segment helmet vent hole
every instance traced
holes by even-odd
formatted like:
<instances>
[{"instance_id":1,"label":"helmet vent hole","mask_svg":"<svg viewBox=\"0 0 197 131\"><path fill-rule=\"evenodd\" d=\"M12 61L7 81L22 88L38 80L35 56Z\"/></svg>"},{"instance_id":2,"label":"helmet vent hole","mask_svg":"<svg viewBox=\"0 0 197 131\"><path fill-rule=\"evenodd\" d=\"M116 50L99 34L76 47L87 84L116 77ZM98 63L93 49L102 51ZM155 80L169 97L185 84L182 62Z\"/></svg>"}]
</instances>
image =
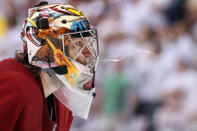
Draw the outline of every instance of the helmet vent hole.
<instances>
[{"instance_id":1,"label":"helmet vent hole","mask_svg":"<svg viewBox=\"0 0 197 131\"><path fill-rule=\"evenodd\" d=\"M61 9L65 9L67 8L61 7Z\"/></svg>"},{"instance_id":2,"label":"helmet vent hole","mask_svg":"<svg viewBox=\"0 0 197 131\"><path fill-rule=\"evenodd\" d=\"M60 21L64 24L66 24L68 22L65 20Z\"/></svg>"}]
</instances>

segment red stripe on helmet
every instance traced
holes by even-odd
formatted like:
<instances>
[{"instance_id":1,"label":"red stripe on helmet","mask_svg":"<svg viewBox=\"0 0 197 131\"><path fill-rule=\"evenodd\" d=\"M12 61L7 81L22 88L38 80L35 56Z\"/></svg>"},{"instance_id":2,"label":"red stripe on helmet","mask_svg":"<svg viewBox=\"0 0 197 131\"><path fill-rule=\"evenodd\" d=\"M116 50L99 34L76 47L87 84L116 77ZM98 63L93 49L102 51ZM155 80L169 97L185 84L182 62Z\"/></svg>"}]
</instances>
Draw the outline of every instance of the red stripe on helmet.
<instances>
[{"instance_id":1,"label":"red stripe on helmet","mask_svg":"<svg viewBox=\"0 0 197 131\"><path fill-rule=\"evenodd\" d=\"M33 39L31 36L32 35L28 32L27 31L27 35L26 35L29 40L35 45L38 46L38 45Z\"/></svg>"},{"instance_id":2,"label":"red stripe on helmet","mask_svg":"<svg viewBox=\"0 0 197 131\"><path fill-rule=\"evenodd\" d=\"M54 7L57 7L57 5L54 6L49 8L52 9L54 11L61 13L65 13L65 11L58 10L58 9Z\"/></svg>"}]
</instances>

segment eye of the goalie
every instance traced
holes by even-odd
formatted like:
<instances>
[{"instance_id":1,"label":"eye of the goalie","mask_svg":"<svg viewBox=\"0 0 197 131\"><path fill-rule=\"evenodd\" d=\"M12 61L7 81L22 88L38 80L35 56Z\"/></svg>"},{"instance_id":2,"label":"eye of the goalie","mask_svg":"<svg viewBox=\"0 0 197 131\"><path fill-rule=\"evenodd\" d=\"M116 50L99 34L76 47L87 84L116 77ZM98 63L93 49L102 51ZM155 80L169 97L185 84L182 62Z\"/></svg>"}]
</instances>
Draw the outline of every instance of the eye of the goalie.
<instances>
[{"instance_id":1,"label":"eye of the goalie","mask_svg":"<svg viewBox=\"0 0 197 131\"><path fill-rule=\"evenodd\" d=\"M74 41L74 45L75 44L77 49L80 50L84 48L85 46L85 44L80 40L78 41Z\"/></svg>"}]
</instances>

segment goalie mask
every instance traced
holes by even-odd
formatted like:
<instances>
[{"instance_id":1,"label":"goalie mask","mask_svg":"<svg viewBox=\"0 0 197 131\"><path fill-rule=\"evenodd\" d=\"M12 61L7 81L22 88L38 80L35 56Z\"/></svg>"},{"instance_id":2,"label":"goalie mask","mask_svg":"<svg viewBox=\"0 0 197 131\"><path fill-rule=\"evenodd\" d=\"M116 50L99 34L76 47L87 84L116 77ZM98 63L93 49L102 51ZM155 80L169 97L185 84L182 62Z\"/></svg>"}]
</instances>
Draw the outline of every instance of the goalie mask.
<instances>
[{"instance_id":1,"label":"goalie mask","mask_svg":"<svg viewBox=\"0 0 197 131\"><path fill-rule=\"evenodd\" d=\"M25 21L21 34L22 39L24 42L24 50L28 55L28 62L33 65L41 68L41 78L43 85L47 85L48 87L54 94L59 100L59 101L71 110L75 114L83 118L87 118L94 93L94 81L95 71L98 60L98 49L97 34L96 30L91 25L89 19L85 16L83 12L69 5L57 4L48 5L47 3L44 3L28 10L28 17Z\"/></svg>"}]
</instances>

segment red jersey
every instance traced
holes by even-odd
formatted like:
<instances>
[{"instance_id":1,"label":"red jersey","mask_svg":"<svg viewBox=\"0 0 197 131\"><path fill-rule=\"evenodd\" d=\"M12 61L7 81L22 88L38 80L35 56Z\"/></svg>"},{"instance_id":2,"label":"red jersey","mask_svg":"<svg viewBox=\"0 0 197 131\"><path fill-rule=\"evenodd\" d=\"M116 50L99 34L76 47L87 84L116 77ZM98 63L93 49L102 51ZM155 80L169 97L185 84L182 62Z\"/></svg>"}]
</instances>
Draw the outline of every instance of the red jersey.
<instances>
[{"instance_id":1,"label":"red jersey","mask_svg":"<svg viewBox=\"0 0 197 131\"><path fill-rule=\"evenodd\" d=\"M55 129L55 131L69 131L72 121L73 117L71 111L64 106L56 99L54 100L55 110L56 122L52 121L50 117L44 94L42 85L40 80L35 78L29 70L22 64L14 59L8 59L0 62L0 130L9 131L17 130L18 131L51 131Z\"/></svg>"}]
</instances>

